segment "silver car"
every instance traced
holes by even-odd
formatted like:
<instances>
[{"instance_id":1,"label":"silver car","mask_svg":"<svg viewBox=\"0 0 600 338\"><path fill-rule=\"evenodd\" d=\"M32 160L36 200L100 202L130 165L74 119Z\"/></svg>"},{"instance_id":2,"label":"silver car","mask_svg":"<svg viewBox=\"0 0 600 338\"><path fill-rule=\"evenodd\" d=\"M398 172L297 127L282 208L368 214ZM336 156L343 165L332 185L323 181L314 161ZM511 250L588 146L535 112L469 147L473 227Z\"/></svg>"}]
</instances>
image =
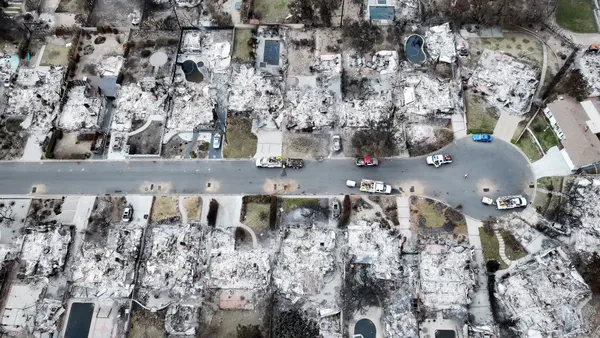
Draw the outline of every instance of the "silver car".
<instances>
[{"instance_id":1,"label":"silver car","mask_svg":"<svg viewBox=\"0 0 600 338\"><path fill-rule=\"evenodd\" d=\"M341 149L341 139L340 135L334 135L332 138L333 147L332 147L334 152L339 152Z\"/></svg>"}]
</instances>

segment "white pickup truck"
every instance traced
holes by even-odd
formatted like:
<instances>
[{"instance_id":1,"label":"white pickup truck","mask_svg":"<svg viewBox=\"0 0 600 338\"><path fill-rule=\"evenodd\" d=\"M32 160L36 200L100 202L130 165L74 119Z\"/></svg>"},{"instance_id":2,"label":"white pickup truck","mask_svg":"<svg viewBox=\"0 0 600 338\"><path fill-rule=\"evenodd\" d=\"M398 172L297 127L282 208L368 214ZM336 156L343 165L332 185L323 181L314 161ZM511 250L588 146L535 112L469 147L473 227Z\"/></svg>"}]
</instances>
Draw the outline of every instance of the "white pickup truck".
<instances>
[{"instance_id":1,"label":"white pickup truck","mask_svg":"<svg viewBox=\"0 0 600 338\"><path fill-rule=\"evenodd\" d=\"M288 158L284 159L280 156L272 156L270 157L265 157L256 159L256 167L261 168L284 168L282 167L288 168L299 169L303 167L303 159L298 159Z\"/></svg>"},{"instance_id":2,"label":"white pickup truck","mask_svg":"<svg viewBox=\"0 0 600 338\"><path fill-rule=\"evenodd\" d=\"M436 155L432 155L427 157L425 162L429 165L434 165L436 168L443 164L452 163L452 158L450 155L442 154L438 154Z\"/></svg>"},{"instance_id":3,"label":"white pickup truck","mask_svg":"<svg viewBox=\"0 0 600 338\"><path fill-rule=\"evenodd\" d=\"M521 207L525 207L527 206L527 202L526 198L520 195L516 195L514 196L508 196L498 197L496 200L497 209L501 210L518 208Z\"/></svg>"},{"instance_id":4,"label":"white pickup truck","mask_svg":"<svg viewBox=\"0 0 600 338\"><path fill-rule=\"evenodd\" d=\"M361 182L360 187L360 191L365 192L372 193L391 194L391 190L392 190L391 186L384 183L385 182L371 180L367 179L363 179Z\"/></svg>"}]
</instances>

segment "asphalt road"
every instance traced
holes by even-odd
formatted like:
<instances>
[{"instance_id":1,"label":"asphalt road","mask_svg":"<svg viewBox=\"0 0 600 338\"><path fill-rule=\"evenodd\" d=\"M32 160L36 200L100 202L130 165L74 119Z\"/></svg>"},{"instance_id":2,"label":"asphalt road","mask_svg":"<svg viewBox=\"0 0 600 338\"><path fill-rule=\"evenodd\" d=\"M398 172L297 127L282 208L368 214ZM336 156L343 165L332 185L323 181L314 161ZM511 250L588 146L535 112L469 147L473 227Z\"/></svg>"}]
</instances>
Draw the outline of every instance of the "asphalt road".
<instances>
[{"instance_id":1,"label":"asphalt road","mask_svg":"<svg viewBox=\"0 0 600 338\"><path fill-rule=\"evenodd\" d=\"M441 152L453 155L453 163L436 168L426 165L423 157L418 158L382 160L379 167L361 168L355 166L352 159L337 159L321 161L306 161L304 169L260 169L255 167L253 160L212 160L158 161L146 160L122 162L97 161L91 162L0 162L0 194L29 194L35 186L35 193L55 195L82 194L142 193L155 194L165 193L178 194L204 193L209 194L258 194L267 193L305 195L343 194L360 192L356 189L347 188L344 182L348 179L359 181L363 178L380 180L392 185L395 193L424 195L441 200L454 207L460 206L467 215L478 218L502 213L491 206L486 206L481 203L482 196L496 197L502 195L522 194L529 197L534 179L527 160L510 144L497 140L491 143L476 143L464 137Z\"/></svg>"}]
</instances>

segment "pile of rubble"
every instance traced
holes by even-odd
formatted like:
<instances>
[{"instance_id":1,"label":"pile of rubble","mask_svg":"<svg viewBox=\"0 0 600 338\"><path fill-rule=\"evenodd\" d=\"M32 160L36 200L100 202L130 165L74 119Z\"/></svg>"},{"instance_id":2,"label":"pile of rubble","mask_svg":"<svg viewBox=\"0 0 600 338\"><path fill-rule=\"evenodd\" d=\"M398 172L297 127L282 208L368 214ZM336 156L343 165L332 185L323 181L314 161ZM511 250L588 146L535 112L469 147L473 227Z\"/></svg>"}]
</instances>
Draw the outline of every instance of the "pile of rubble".
<instances>
[{"instance_id":1,"label":"pile of rubble","mask_svg":"<svg viewBox=\"0 0 600 338\"><path fill-rule=\"evenodd\" d=\"M530 337L555 336L566 337L578 333L582 326L580 309L591 297L591 292L589 287L573 266L566 254L559 248L544 251L533 257L529 261L521 263L498 281L496 296L501 307L515 323L515 332L519 332L521 337Z\"/></svg>"},{"instance_id":2,"label":"pile of rubble","mask_svg":"<svg viewBox=\"0 0 600 338\"><path fill-rule=\"evenodd\" d=\"M286 127L289 129L320 129L324 127L332 127L337 124L339 116L337 110L338 106L335 94L330 90L323 88L297 89L295 88L288 90L286 97L287 108L286 117Z\"/></svg>"},{"instance_id":3,"label":"pile of rubble","mask_svg":"<svg viewBox=\"0 0 600 338\"><path fill-rule=\"evenodd\" d=\"M396 72L398 68L399 57L397 51L378 51L371 58L366 58L360 54L349 54L347 60L349 67L355 68L359 69L361 73L365 73L365 69L369 69L383 75L388 74L392 74Z\"/></svg>"},{"instance_id":4,"label":"pile of rubble","mask_svg":"<svg viewBox=\"0 0 600 338\"><path fill-rule=\"evenodd\" d=\"M10 79L16 70L15 65L18 66L18 62L14 62L17 60L14 60L13 56L5 54L3 55L2 56L0 52L0 80L3 82Z\"/></svg>"},{"instance_id":5,"label":"pile of rubble","mask_svg":"<svg viewBox=\"0 0 600 338\"><path fill-rule=\"evenodd\" d=\"M273 272L273 280L280 293L284 294L286 298L294 300L300 297L318 294L325 284L325 279L329 278L336 269L335 262L336 232L330 231L298 228L300 229L289 229L281 245L277 265ZM303 257L299 261L298 257Z\"/></svg>"},{"instance_id":6,"label":"pile of rubble","mask_svg":"<svg viewBox=\"0 0 600 338\"><path fill-rule=\"evenodd\" d=\"M455 38L450 28L449 22L442 25L430 27L425 34L425 41L427 50L432 59L447 63L453 63L456 58Z\"/></svg>"},{"instance_id":7,"label":"pile of rubble","mask_svg":"<svg viewBox=\"0 0 600 338\"><path fill-rule=\"evenodd\" d=\"M52 123L56 117L58 113L61 85L65 70L61 67L50 67L47 72L37 71L33 69L20 69L18 75L17 83L7 92L8 100L5 114L9 116L24 117L25 119L21 124L22 128L35 131L47 131L52 127Z\"/></svg>"},{"instance_id":8,"label":"pile of rubble","mask_svg":"<svg viewBox=\"0 0 600 338\"><path fill-rule=\"evenodd\" d=\"M394 109L393 103L384 96L383 96L378 99L374 98L366 100L358 100L346 101L342 103L342 120L340 124L345 127L360 128L377 126L381 122L391 120Z\"/></svg>"},{"instance_id":9,"label":"pile of rubble","mask_svg":"<svg viewBox=\"0 0 600 338\"><path fill-rule=\"evenodd\" d=\"M464 246L458 245L453 246L430 244L425 247L420 256L419 270L420 278L420 300L426 308L432 311L437 311L451 309L460 309L467 306L471 303L471 299L475 284L475 276L471 267L470 262L474 259L472 250Z\"/></svg>"},{"instance_id":10,"label":"pile of rubble","mask_svg":"<svg viewBox=\"0 0 600 338\"><path fill-rule=\"evenodd\" d=\"M399 288L399 290L393 293L390 298L386 302L384 323L385 321L385 331L388 337L399 337L414 338L418 337L418 328L417 319L413 310L412 305L413 295L404 288Z\"/></svg>"},{"instance_id":11,"label":"pile of rubble","mask_svg":"<svg viewBox=\"0 0 600 338\"><path fill-rule=\"evenodd\" d=\"M600 94L600 53L586 53L578 59L579 70L587 83L590 96L596 96Z\"/></svg>"},{"instance_id":12,"label":"pile of rubble","mask_svg":"<svg viewBox=\"0 0 600 338\"><path fill-rule=\"evenodd\" d=\"M259 125L269 129L280 128L283 117L281 113L283 109L283 95L279 84L275 78L266 76L264 72L256 71L251 66L241 65L239 69L235 71L232 77L229 98L229 110L238 113L250 113L253 118L259 119Z\"/></svg>"},{"instance_id":13,"label":"pile of rubble","mask_svg":"<svg viewBox=\"0 0 600 338\"><path fill-rule=\"evenodd\" d=\"M407 113L424 116L439 115L448 115L454 112L455 107L452 95L453 85L453 81L438 78L425 74L413 74L407 77L404 83L403 104Z\"/></svg>"},{"instance_id":14,"label":"pile of rubble","mask_svg":"<svg viewBox=\"0 0 600 338\"><path fill-rule=\"evenodd\" d=\"M184 227L177 225L164 225L152 229L151 236L145 247L150 251L150 255L142 264L142 270L140 274L140 296L144 301L153 296L157 298L165 294L171 299L179 299L185 296L191 296L198 295L201 291L201 276L203 272L203 255L201 247L202 234L199 228L188 225Z\"/></svg>"},{"instance_id":15,"label":"pile of rubble","mask_svg":"<svg viewBox=\"0 0 600 338\"><path fill-rule=\"evenodd\" d=\"M353 263L369 264L375 278L385 280L396 280L402 275L400 257L400 235L396 234L391 230L382 229L380 222L369 222L365 220L360 220L348 227L347 256L354 257Z\"/></svg>"},{"instance_id":16,"label":"pile of rubble","mask_svg":"<svg viewBox=\"0 0 600 338\"><path fill-rule=\"evenodd\" d=\"M206 128L212 127L213 122L213 112L215 107L215 103L209 92L210 86L203 86L199 88L187 83L174 86L173 99L173 107L167 122L167 127L170 131L185 132L191 132L195 127Z\"/></svg>"},{"instance_id":17,"label":"pile of rubble","mask_svg":"<svg viewBox=\"0 0 600 338\"><path fill-rule=\"evenodd\" d=\"M132 120L146 120L153 115L165 116L164 104L167 97L167 87L153 78L145 78L138 84L133 84L121 87L116 100L116 109L113 118L112 129L118 131L131 131Z\"/></svg>"},{"instance_id":18,"label":"pile of rubble","mask_svg":"<svg viewBox=\"0 0 600 338\"><path fill-rule=\"evenodd\" d=\"M468 81L468 85L477 91L482 93L490 105L494 106L500 109L506 108L515 114L522 115L528 112L538 85L539 84L537 67L521 61L510 55L498 52L491 51L486 49L482 53L477 67Z\"/></svg>"},{"instance_id":19,"label":"pile of rubble","mask_svg":"<svg viewBox=\"0 0 600 338\"><path fill-rule=\"evenodd\" d=\"M65 310L62 305L62 302L63 301L45 298L37 302L34 320L34 326L36 331L41 333L48 332L55 332L58 328L58 322Z\"/></svg>"},{"instance_id":20,"label":"pile of rubble","mask_svg":"<svg viewBox=\"0 0 600 338\"><path fill-rule=\"evenodd\" d=\"M100 117L101 113L102 100L98 92L87 86L75 86L69 90L67 101L63 107L59 122L59 127L68 131L76 131L82 129L94 129L99 128Z\"/></svg>"},{"instance_id":21,"label":"pile of rubble","mask_svg":"<svg viewBox=\"0 0 600 338\"><path fill-rule=\"evenodd\" d=\"M575 250L581 252L596 253L600 252L600 179L592 177L578 179L571 187L567 194L567 203L561 204L558 221L566 227L571 232L575 238Z\"/></svg>"},{"instance_id":22,"label":"pile of rubble","mask_svg":"<svg viewBox=\"0 0 600 338\"><path fill-rule=\"evenodd\" d=\"M257 248L242 251L235 249L235 241L233 232L233 228L216 228L211 237L209 265L208 287L212 288L227 289L264 290L268 287L271 273L271 251L265 249Z\"/></svg>"},{"instance_id":23,"label":"pile of rubble","mask_svg":"<svg viewBox=\"0 0 600 338\"><path fill-rule=\"evenodd\" d=\"M72 282L71 293L74 297L91 298L124 298L129 296L133 290L134 284L135 265L142 236L143 228L122 226L115 229L108 229L105 241L97 242L87 241L83 243L79 252L76 256L70 272L70 278Z\"/></svg>"},{"instance_id":24,"label":"pile of rubble","mask_svg":"<svg viewBox=\"0 0 600 338\"><path fill-rule=\"evenodd\" d=\"M29 277L47 277L53 275L62 268L65 264L71 238L71 230L66 226L57 225L50 229L45 229L41 230L35 229L29 229L30 233L25 236L21 253L21 260L25 262L25 275Z\"/></svg>"},{"instance_id":25,"label":"pile of rubble","mask_svg":"<svg viewBox=\"0 0 600 338\"><path fill-rule=\"evenodd\" d=\"M194 336L199 325L198 321L199 317L200 308L194 305L176 304L178 305L173 305L168 308L165 321L165 331L170 336L183 336L187 337Z\"/></svg>"}]
</instances>

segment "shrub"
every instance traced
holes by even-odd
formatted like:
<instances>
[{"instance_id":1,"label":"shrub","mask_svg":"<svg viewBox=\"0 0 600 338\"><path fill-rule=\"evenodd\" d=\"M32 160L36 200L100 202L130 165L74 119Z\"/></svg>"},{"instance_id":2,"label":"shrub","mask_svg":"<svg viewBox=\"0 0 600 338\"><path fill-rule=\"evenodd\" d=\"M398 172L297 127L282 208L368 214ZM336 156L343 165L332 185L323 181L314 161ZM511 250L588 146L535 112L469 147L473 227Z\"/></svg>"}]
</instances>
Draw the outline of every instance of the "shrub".
<instances>
[{"instance_id":1,"label":"shrub","mask_svg":"<svg viewBox=\"0 0 600 338\"><path fill-rule=\"evenodd\" d=\"M342 213L339 220L338 225L339 228L346 228L349 222L352 208L352 203L349 195L345 195L342 205Z\"/></svg>"},{"instance_id":2,"label":"shrub","mask_svg":"<svg viewBox=\"0 0 600 338\"><path fill-rule=\"evenodd\" d=\"M191 151L190 154L190 158L194 159L197 158L197 154L193 151Z\"/></svg>"},{"instance_id":3,"label":"shrub","mask_svg":"<svg viewBox=\"0 0 600 338\"><path fill-rule=\"evenodd\" d=\"M214 199L211 199L210 203L209 204L209 210L207 216L207 221L209 226L213 227L216 225L217 215L219 207L219 203Z\"/></svg>"}]
</instances>

